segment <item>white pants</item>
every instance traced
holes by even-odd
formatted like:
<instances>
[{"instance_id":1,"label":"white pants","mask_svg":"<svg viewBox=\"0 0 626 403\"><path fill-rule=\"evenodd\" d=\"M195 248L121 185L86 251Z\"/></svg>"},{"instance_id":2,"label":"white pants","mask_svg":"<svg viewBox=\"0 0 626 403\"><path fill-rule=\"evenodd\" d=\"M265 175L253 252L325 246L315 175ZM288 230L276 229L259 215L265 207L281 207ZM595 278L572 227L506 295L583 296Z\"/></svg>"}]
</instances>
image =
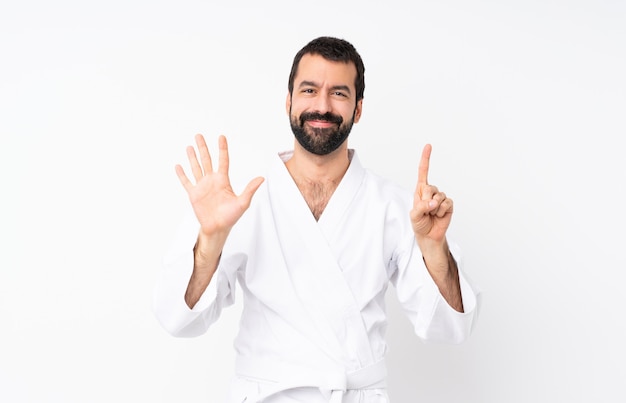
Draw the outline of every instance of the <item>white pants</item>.
<instances>
[{"instance_id":1,"label":"white pants","mask_svg":"<svg viewBox=\"0 0 626 403\"><path fill-rule=\"evenodd\" d=\"M256 397L266 395L265 390L269 388L274 388L275 384L269 384L262 380L256 380L239 377L235 377L232 382L228 403L327 403L389 403L389 400L386 389L364 389L332 392L330 391L323 391L317 388L305 387L291 389L279 392L260 400Z\"/></svg>"}]
</instances>

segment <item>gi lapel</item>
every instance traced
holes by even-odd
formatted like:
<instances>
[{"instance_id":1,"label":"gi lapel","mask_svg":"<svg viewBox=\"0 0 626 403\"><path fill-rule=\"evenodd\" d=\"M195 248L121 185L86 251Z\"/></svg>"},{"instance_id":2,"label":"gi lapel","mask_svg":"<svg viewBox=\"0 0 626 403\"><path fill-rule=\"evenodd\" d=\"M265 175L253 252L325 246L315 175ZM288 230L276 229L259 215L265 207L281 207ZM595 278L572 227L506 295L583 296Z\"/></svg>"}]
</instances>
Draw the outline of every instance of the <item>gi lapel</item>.
<instances>
[{"instance_id":1,"label":"gi lapel","mask_svg":"<svg viewBox=\"0 0 626 403\"><path fill-rule=\"evenodd\" d=\"M331 234L341 228L341 219L347 210L362 181L364 172L357 161L353 170L351 165L324 212L319 223L315 220L305 201L282 161L278 160L267 180L270 202L279 241L294 292L302 303L321 337L322 347L332 356L341 362L351 362L357 366L369 364L373 359L370 348L364 349L371 354L362 357L363 348L358 348L360 357L355 357L354 347L349 344L355 342L361 346L365 345L370 346L357 303L327 240L326 234ZM358 340L354 340L353 330L357 328Z\"/></svg>"},{"instance_id":2,"label":"gi lapel","mask_svg":"<svg viewBox=\"0 0 626 403\"><path fill-rule=\"evenodd\" d=\"M351 162L349 167L326 207L318 222L319 227L324 234L327 240L331 240L337 230L343 227L341 224L355 196L365 177L365 171L353 150L349 150L349 154Z\"/></svg>"}]
</instances>

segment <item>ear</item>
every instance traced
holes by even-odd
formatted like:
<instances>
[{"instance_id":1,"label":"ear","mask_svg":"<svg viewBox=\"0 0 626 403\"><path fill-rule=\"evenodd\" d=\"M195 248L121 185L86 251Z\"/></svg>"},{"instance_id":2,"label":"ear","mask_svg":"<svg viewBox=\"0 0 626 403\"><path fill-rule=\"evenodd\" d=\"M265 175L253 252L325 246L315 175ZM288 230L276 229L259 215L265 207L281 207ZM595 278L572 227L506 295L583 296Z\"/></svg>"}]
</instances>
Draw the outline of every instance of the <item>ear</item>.
<instances>
[{"instance_id":1,"label":"ear","mask_svg":"<svg viewBox=\"0 0 626 403\"><path fill-rule=\"evenodd\" d=\"M358 122L360 119L362 112L362 107L363 99L362 99L357 102L357 103L354 115L353 123L358 123Z\"/></svg>"},{"instance_id":2,"label":"ear","mask_svg":"<svg viewBox=\"0 0 626 403\"><path fill-rule=\"evenodd\" d=\"M288 92L287 94L286 101L286 112L288 116L290 115L291 105L291 93Z\"/></svg>"}]
</instances>

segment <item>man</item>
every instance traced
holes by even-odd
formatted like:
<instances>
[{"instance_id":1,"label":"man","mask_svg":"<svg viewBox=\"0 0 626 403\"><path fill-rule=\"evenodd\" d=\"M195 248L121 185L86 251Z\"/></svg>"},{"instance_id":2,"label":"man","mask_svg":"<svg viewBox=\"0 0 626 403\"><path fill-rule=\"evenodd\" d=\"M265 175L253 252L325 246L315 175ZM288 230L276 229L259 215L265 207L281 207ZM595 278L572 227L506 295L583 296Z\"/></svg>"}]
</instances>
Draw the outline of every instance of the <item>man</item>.
<instances>
[{"instance_id":1,"label":"man","mask_svg":"<svg viewBox=\"0 0 626 403\"><path fill-rule=\"evenodd\" d=\"M469 335L477 310L477 295L459 270L446 236L453 212L453 201L427 181L431 146L423 149L414 196L361 167L355 151L348 148L347 139L352 127L361 118L364 88L364 66L359 54L349 42L324 36L310 42L295 57L289 80L286 108L295 138L293 151L280 153L266 177L253 179L239 196L232 191L228 175L229 160L226 139L220 136L218 170L214 170L211 156L202 135L196 136L199 159L193 147L186 149L195 184L178 164L176 172L189 197L194 213L169 254L155 294L155 312L162 326L177 337L201 336L219 316L222 309L233 303L237 282L243 293L244 302L239 332L235 341L237 367L229 402L387 402L384 365L386 316L384 297L391 282L418 336L426 340L461 342Z\"/></svg>"}]
</instances>

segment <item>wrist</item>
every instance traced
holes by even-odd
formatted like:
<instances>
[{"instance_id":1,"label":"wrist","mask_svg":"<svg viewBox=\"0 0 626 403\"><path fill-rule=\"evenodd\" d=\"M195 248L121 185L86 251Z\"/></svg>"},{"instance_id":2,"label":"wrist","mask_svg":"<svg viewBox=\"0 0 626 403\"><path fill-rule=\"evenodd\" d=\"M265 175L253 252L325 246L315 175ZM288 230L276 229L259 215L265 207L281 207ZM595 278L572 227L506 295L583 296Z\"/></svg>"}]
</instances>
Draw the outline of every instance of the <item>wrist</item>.
<instances>
[{"instance_id":1,"label":"wrist","mask_svg":"<svg viewBox=\"0 0 626 403\"><path fill-rule=\"evenodd\" d=\"M430 239L416 239L424 261L431 274L443 275L447 275L454 264L454 260L450 252L446 239L445 238L441 241L437 241Z\"/></svg>"},{"instance_id":2,"label":"wrist","mask_svg":"<svg viewBox=\"0 0 626 403\"><path fill-rule=\"evenodd\" d=\"M213 272L216 267L228 234L228 232L207 232L200 230L196 243L193 250L194 256L194 269L199 270L204 272L208 271Z\"/></svg>"}]
</instances>

